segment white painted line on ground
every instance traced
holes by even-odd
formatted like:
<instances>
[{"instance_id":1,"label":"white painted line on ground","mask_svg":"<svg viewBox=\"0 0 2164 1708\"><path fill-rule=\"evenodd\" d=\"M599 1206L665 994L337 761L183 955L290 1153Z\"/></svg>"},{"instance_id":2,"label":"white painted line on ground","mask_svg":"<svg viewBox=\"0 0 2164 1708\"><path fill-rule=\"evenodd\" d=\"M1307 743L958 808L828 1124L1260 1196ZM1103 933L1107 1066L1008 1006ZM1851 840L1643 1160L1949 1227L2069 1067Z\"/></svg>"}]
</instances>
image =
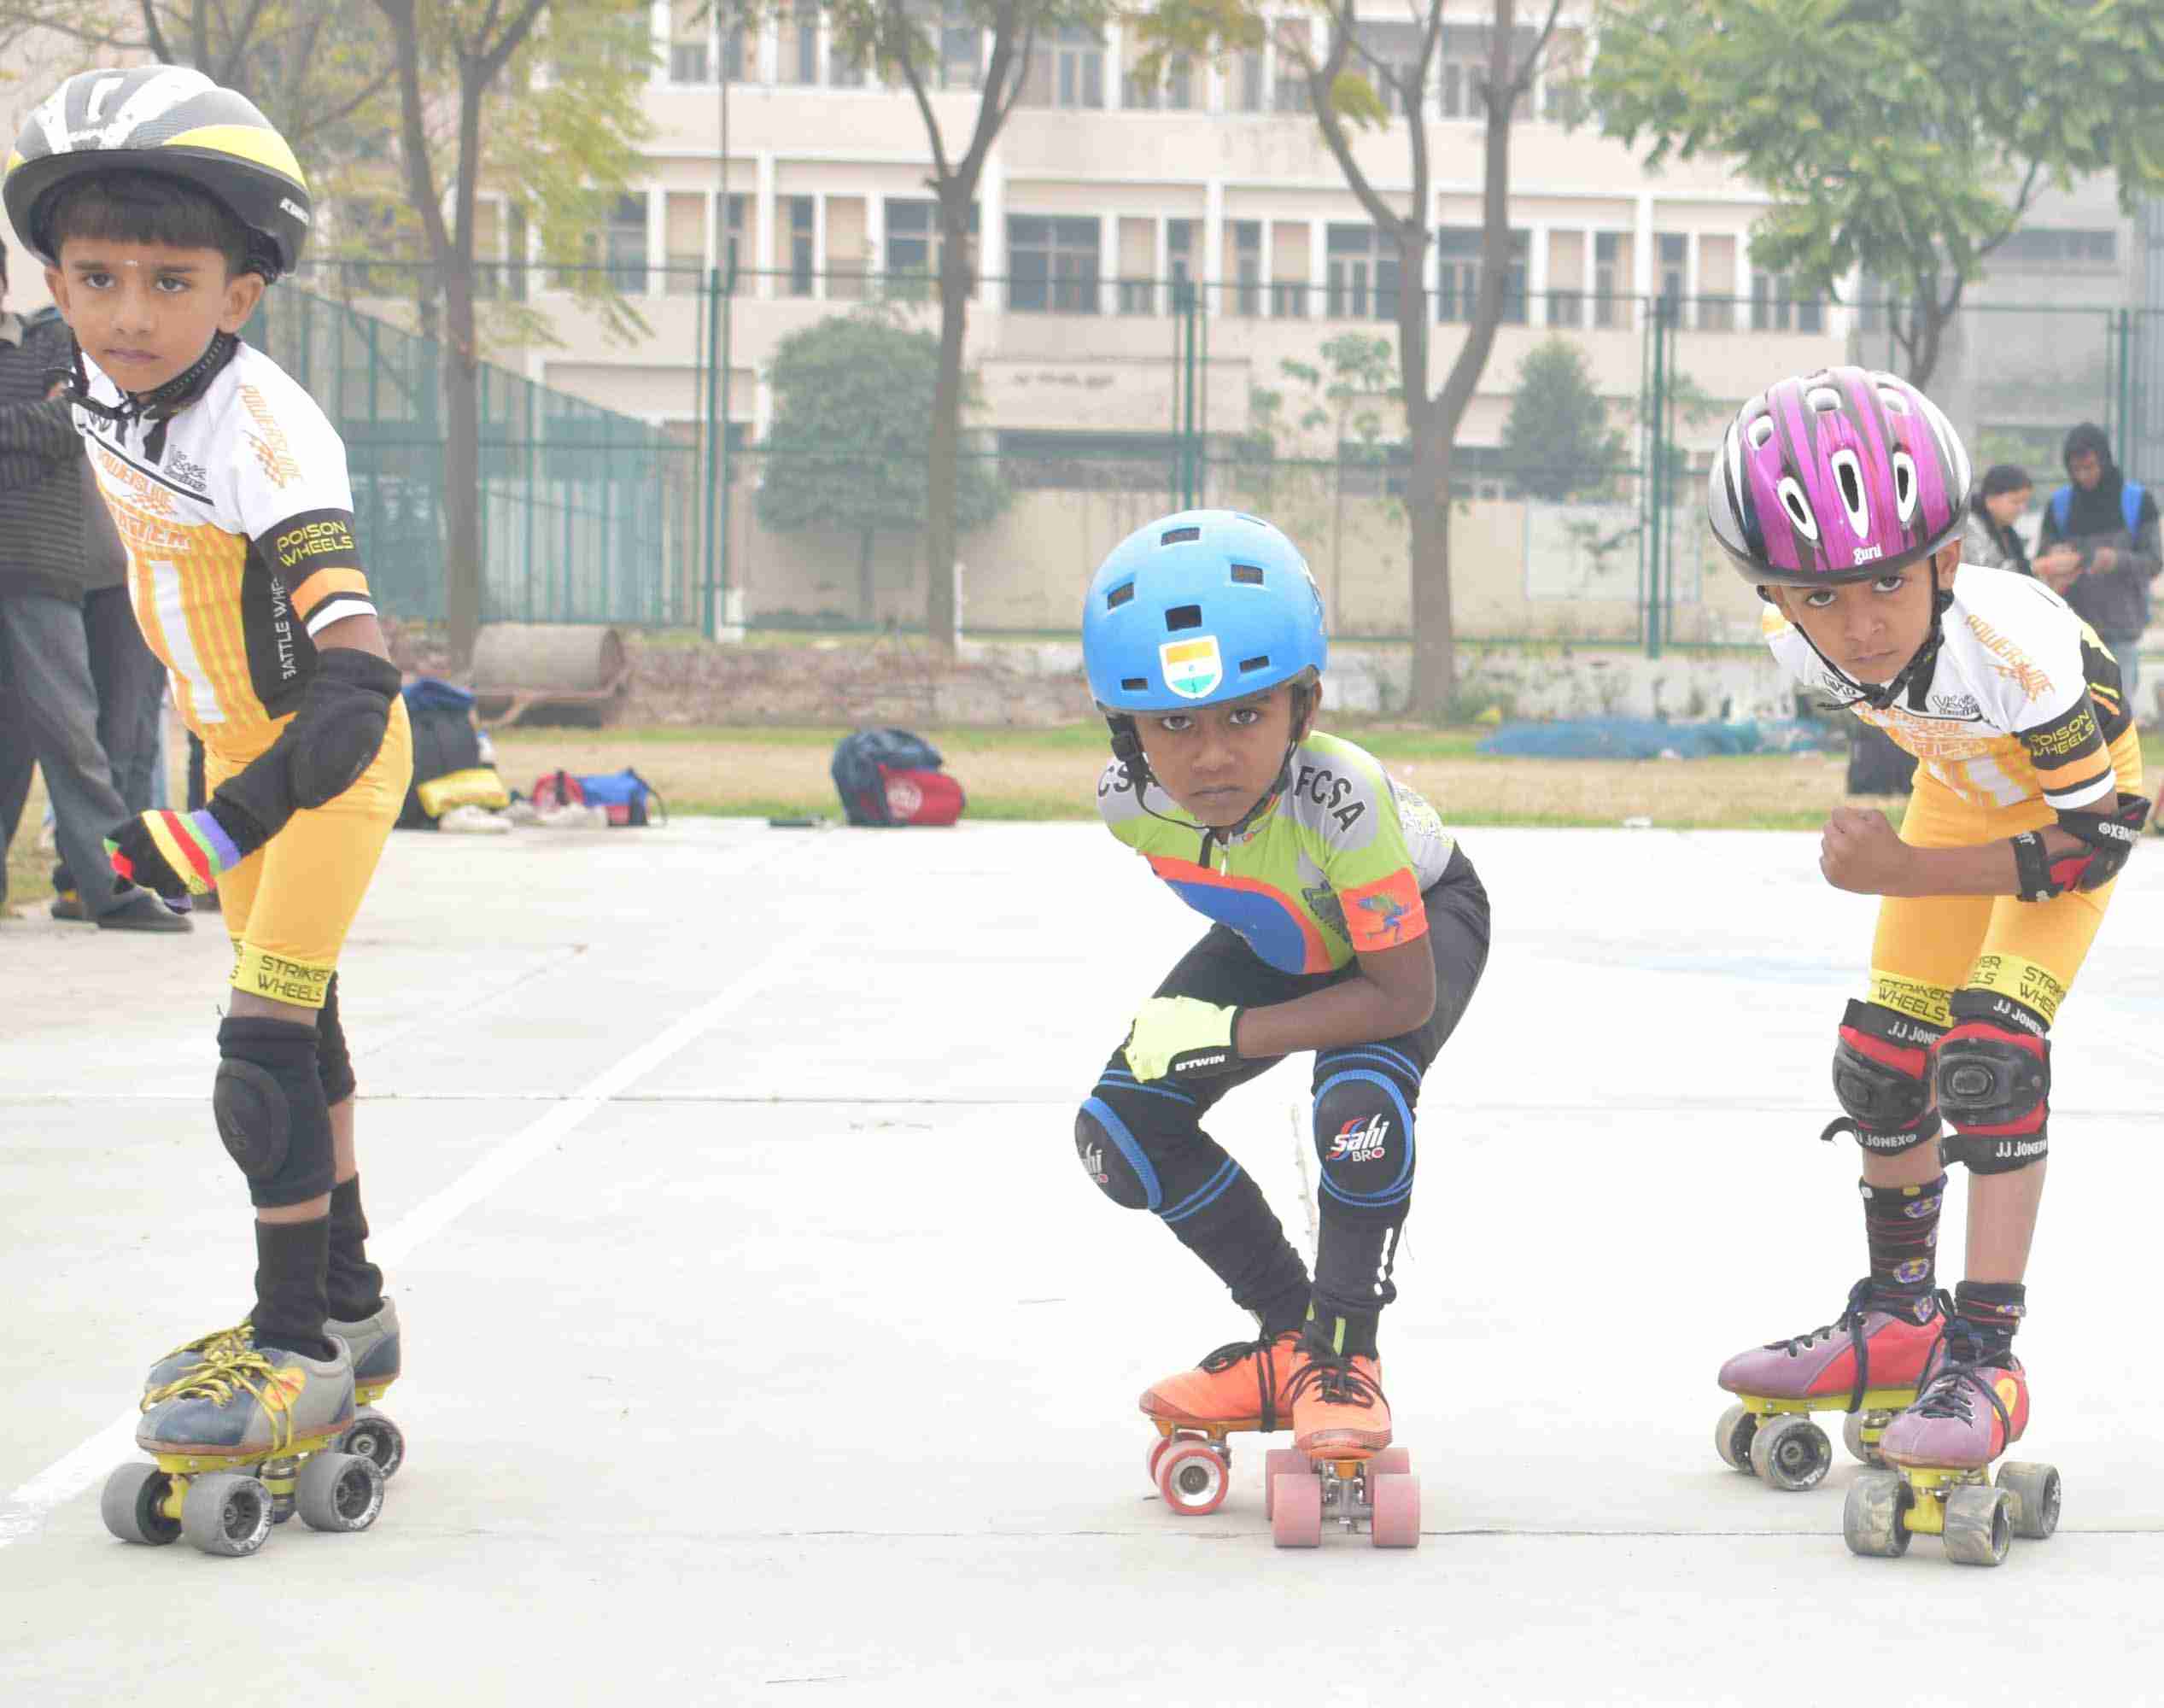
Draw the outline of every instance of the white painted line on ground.
<instances>
[{"instance_id":1,"label":"white painted line on ground","mask_svg":"<svg viewBox=\"0 0 2164 1708\"><path fill-rule=\"evenodd\" d=\"M835 927L830 923L798 935L708 1000L480 1159L465 1173L410 1211L371 1244L371 1255L395 1266L468 1208L502 1186L629 1085L686 1047L753 997L776 974L801 967L807 952ZM133 1454L137 1412L129 1411L0 1500L0 1549L35 1534L48 1512L73 1498L111 1467Z\"/></svg>"}]
</instances>

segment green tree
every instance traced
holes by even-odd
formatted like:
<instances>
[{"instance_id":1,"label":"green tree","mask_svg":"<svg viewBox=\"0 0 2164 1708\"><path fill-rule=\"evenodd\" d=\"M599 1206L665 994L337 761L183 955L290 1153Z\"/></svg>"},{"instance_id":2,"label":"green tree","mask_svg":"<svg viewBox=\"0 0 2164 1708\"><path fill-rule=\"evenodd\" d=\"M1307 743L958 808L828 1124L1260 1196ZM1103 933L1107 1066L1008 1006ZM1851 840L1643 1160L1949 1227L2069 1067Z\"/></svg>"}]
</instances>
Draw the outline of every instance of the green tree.
<instances>
[{"instance_id":1,"label":"green tree","mask_svg":"<svg viewBox=\"0 0 2164 1708\"><path fill-rule=\"evenodd\" d=\"M939 394L943 348L936 334L906 330L881 311L872 309L822 321L788 336L777 346L768 371L775 401L757 504L761 523L781 532L831 529L856 535L859 543L860 615L875 619L873 548L878 533L927 531L933 506L924 424ZM1006 508L1013 498L990 459L961 459L953 491L955 528L962 532L987 524ZM974 377L964 372L960 395L964 407L979 404Z\"/></svg>"},{"instance_id":2,"label":"green tree","mask_svg":"<svg viewBox=\"0 0 2164 1708\"><path fill-rule=\"evenodd\" d=\"M1605 8L1588 94L1605 130L1629 143L1650 137L1649 166L1702 152L1730 156L1776 200L1754 229L1752 255L1762 267L1792 274L1806 290L1834 295L1857 266L1896 290L1892 329L1912 382L1927 383L1964 290L2048 185L2067 186L2076 174L2114 173L2124 208L2164 186L2164 9L2152 3L2068 3L2068 0L1632 0Z\"/></svg>"},{"instance_id":3,"label":"green tree","mask_svg":"<svg viewBox=\"0 0 2164 1708\"><path fill-rule=\"evenodd\" d=\"M503 184L515 216L537 232L543 257L566 267L588 260L587 237L628 181L646 132L640 97L653 59L646 14L611 0L375 0L391 30L399 98L396 148L410 215L418 223L430 263L428 291L440 297L444 349L446 611L453 654L468 659L479 627L483 556L479 476L478 370L483 354L477 319L476 214L483 179ZM643 328L604 272L579 268L564 278L580 299L601 308L615 331Z\"/></svg>"},{"instance_id":4,"label":"green tree","mask_svg":"<svg viewBox=\"0 0 2164 1708\"><path fill-rule=\"evenodd\" d=\"M1606 489L1624 459L1624 436L1607 426L1607 406L1594 385L1589 367L1578 346L1557 336L1532 348L1520 364L1517 390L1502 430L1501 462L1518 488L1535 497L1561 502Z\"/></svg>"},{"instance_id":5,"label":"green tree","mask_svg":"<svg viewBox=\"0 0 2164 1708\"><path fill-rule=\"evenodd\" d=\"M1551 0L1538 29L1518 30L1517 0L1488 0L1484 64L1472 79L1472 100L1481 114L1482 261L1463 340L1439 389L1430 389L1431 308L1421 289L1434 203L1433 135L1425 119L1433 108L1447 0L1409 0L1386 37L1368 26L1380 20L1361 15L1360 0L1308 0L1307 16L1288 18L1272 0L1161 0L1138 26L1156 55L1277 43L1281 73L1301 80L1325 145L1380 237L1395 251L1401 288L1395 293L1398 366L1410 456L1407 494L1414 637L1412 711L1424 717L1444 717L1456 700L1455 644L1450 583L1449 494L1455 437L1485 368L1505 307L1505 282L1510 268L1509 148L1514 114L1529 91L1554 33L1561 0ZM1403 134L1407 151L1402 191L1382 188L1360 133L1382 128Z\"/></svg>"}]
</instances>

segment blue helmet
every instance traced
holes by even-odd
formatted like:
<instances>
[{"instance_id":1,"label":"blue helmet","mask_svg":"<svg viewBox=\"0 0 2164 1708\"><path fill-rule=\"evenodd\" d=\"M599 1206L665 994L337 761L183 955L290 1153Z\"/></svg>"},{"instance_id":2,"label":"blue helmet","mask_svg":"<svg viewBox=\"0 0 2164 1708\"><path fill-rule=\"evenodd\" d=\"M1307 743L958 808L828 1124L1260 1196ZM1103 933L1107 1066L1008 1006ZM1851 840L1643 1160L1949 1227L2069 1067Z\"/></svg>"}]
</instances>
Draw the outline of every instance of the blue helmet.
<instances>
[{"instance_id":1,"label":"blue helmet","mask_svg":"<svg viewBox=\"0 0 2164 1708\"><path fill-rule=\"evenodd\" d=\"M1323 600L1302 556L1285 534L1261 518L1228 510L1196 509L1162 517L1126 537L1107 556L1091 580L1082 620L1085 662L1093 698L1108 716L1178 711L1240 699L1324 670L1328 654Z\"/></svg>"}]
</instances>

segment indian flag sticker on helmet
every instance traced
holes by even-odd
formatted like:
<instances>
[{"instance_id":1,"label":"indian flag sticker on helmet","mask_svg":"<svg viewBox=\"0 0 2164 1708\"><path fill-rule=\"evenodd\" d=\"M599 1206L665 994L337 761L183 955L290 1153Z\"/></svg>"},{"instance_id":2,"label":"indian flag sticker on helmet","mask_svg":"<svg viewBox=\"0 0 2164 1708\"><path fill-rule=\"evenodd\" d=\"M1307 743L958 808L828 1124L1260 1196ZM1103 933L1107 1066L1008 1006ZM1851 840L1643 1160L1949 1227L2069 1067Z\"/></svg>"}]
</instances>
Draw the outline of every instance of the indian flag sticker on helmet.
<instances>
[{"instance_id":1,"label":"indian flag sticker on helmet","mask_svg":"<svg viewBox=\"0 0 2164 1708\"><path fill-rule=\"evenodd\" d=\"M1167 687L1175 693L1190 699L1202 699L1216 689L1224 679L1219 641L1214 635L1197 638L1163 643L1160 646L1161 666Z\"/></svg>"}]
</instances>

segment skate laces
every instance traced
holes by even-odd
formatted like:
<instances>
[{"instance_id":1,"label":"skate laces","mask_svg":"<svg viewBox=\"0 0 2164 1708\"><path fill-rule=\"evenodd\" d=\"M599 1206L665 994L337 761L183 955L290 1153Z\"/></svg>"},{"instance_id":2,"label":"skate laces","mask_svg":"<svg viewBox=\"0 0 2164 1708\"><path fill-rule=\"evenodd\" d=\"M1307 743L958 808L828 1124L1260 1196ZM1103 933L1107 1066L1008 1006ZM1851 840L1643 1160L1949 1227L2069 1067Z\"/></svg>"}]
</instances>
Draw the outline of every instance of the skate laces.
<instances>
[{"instance_id":1,"label":"skate laces","mask_svg":"<svg viewBox=\"0 0 2164 1708\"><path fill-rule=\"evenodd\" d=\"M144 1395L143 1408L146 1412L164 1401L183 1398L207 1398L221 1407L243 1391L260 1405L273 1424L272 1446L276 1450L289 1445L293 1431L291 1401L295 1392L280 1380L280 1367L249 1343L218 1345L207 1349L203 1363L183 1376Z\"/></svg>"},{"instance_id":2,"label":"skate laces","mask_svg":"<svg viewBox=\"0 0 2164 1708\"><path fill-rule=\"evenodd\" d=\"M1305 1396L1312 1389L1319 1403L1366 1407L1383 1400L1379 1384L1357 1370L1351 1354L1314 1354L1295 1376L1285 1395L1289 1402Z\"/></svg>"},{"instance_id":3,"label":"skate laces","mask_svg":"<svg viewBox=\"0 0 2164 1708\"><path fill-rule=\"evenodd\" d=\"M1768 1350L1785 1351L1792 1358L1843 1331L1848 1333L1860 1359L1863 1356L1863 1321L1869 1310L1872 1283L1868 1277L1853 1284L1843 1310L1835 1319L1800 1336L1765 1344Z\"/></svg>"},{"instance_id":4,"label":"skate laces","mask_svg":"<svg viewBox=\"0 0 2164 1708\"><path fill-rule=\"evenodd\" d=\"M210 1354L233 1346L252 1346L252 1313L231 1327L213 1331L174 1348L164 1356L172 1357L191 1353Z\"/></svg>"},{"instance_id":5,"label":"skate laces","mask_svg":"<svg viewBox=\"0 0 2164 1708\"><path fill-rule=\"evenodd\" d=\"M1243 1359L1253 1358L1258 1389L1258 1415L1266 1431L1276 1429L1278 1419L1277 1376L1275 1366L1275 1347L1285 1336L1263 1336L1254 1340L1230 1342L1208 1354L1198 1366L1208 1374L1221 1374L1237 1366Z\"/></svg>"},{"instance_id":6,"label":"skate laces","mask_svg":"<svg viewBox=\"0 0 2164 1708\"><path fill-rule=\"evenodd\" d=\"M1941 1342L1944 1360L1911 1408L1915 1414L1927 1418L1956 1420L1966 1424L1974 1420L1974 1395L1980 1393L1996 1413L2006 1437L2010 1441L2013 1434L2010 1413L1984 1372L1998 1366L1990 1362L1983 1339L1974 1325L1956 1316L1949 1322Z\"/></svg>"}]
</instances>

